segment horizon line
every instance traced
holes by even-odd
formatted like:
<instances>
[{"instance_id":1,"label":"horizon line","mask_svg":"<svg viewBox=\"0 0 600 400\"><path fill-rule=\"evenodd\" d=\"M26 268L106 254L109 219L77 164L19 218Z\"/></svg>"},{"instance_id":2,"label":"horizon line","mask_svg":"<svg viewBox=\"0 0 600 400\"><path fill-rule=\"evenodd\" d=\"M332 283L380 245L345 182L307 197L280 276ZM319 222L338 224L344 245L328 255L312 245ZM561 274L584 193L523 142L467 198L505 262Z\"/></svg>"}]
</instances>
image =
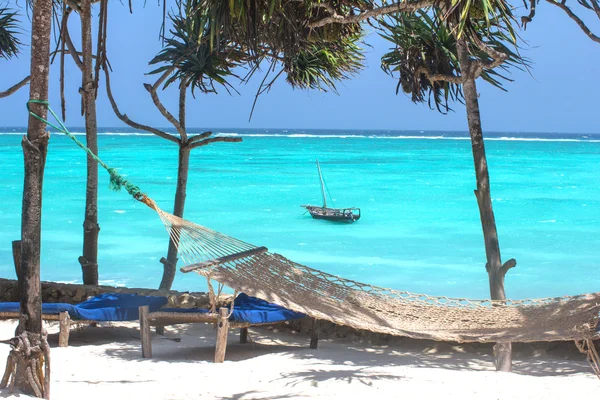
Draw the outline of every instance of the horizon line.
<instances>
[{"instance_id":1,"label":"horizon line","mask_svg":"<svg viewBox=\"0 0 600 400\"><path fill-rule=\"evenodd\" d=\"M257 128L223 127L186 127L186 130L223 130L227 129L234 130L271 130L288 131L292 130L317 131L323 132L324 131L376 131L399 132L435 132L458 133L465 133L469 137L469 130L441 129L392 129L346 128L291 128L261 127ZM496 130L484 130L483 133L509 133L532 134L555 134L578 135L599 135L600 131L596 132L538 131ZM130 129L139 132L145 132L152 133L142 129L136 129L126 125L124 126L98 126L97 130L116 129ZM19 128L28 128L24 125L22 126L0 126L0 132L4 129L9 128L14 129ZM156 129L167 131L171 130L175 131L175 127L156 127ZM85 126L74 126L70 129L82 129L85 133Z\"/></svg>"}]
</instances>

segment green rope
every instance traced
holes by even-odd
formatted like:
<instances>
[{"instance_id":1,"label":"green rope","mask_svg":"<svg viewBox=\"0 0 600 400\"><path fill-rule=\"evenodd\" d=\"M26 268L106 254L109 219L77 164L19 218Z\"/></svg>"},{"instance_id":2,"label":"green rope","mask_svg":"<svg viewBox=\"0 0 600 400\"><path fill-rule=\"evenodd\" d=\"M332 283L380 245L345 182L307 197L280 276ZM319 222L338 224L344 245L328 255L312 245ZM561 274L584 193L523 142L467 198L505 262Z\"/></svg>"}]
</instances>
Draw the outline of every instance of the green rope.
<instances>
[{"instance_id":1,"label":"green rope","mask_svg":"<svg viewBox=\"0 0 600 400\"><path fill-rule=\"evenodd\" d=\"M30 115L69 137L92 158L109 173L110 178L109 189L114 191L118 191L123 187L131 196L140 201L144 196L139 187L131 183L118 173L116 169L110 167L99 158L87 147L74 136L66 127L56 114L51 108L47 100L40 100L30 99L27 103L27 109ZM30 103L44 105L58 123L59 126L57 126L30 110Z\"/></svg>"}]
</instances>

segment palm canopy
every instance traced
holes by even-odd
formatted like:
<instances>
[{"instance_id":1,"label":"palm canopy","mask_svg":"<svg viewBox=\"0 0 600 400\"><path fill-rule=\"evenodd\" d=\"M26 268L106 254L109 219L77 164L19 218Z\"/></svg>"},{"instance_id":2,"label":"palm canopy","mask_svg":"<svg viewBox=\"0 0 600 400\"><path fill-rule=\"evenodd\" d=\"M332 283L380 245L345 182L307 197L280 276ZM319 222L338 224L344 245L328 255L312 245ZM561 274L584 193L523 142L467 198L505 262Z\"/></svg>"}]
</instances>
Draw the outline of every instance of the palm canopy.
<instances>
[{"instance_id":1,"label":"palm canopy","mask_svg":"<svg viewBox=\"0 0 600 400\"><path fill-rule=\"evenodd\" d=\"M428 102L430 107L436 107L438 111L443 112L450 110L449 101L463 101L460 80L462 72L457 53L457 37L440 17L439 10L420 10L414 13L401 13L381 19L379 26L381 36L392 44L392 49L382 57L382 69L391 75L398 74L397 94L400 90L410 95L413 102ZM483 66L480 77L503 91L503 83L511 80L507 74L509 67L523 68L529 66L529 61L521 56L510 32L499 18L489 18L489 22L484 19L482 15L473 15L473 9L468 25L472 33L468 42L471 58ZM492 55L501 55L505 59L500 63L496 63Z\"/></svg>"},{"instance_id":2,"label":"palm canopy","mask_svg":"<svg viewBox=\"0 0 600 400\"><path fill-rule=\"evenodd\" d=\"M278 64L282 69L277 75L285 74L286 79L293 87L326 90L335 88L335 82L352 76L361 69L363 58L359 44L362 36L362 26L358 24L339 24L313 29L306 27L307 10L302 1L260 0L248 1L232 0L228 1L206 0L178 0L177 5L178 12L170 14L169 18L172 25L169 38L165 38L165 47L150 63L162 65L151 73L159 73L170 70L171 74L165 85L178 81L186 86L199 89L203 92L214 92L216 83L231 89L230 79L241 79L236 73L236 68L245 67L249 70L246 77L251 77L265 59L271 63L268 72Z\"/></svg>"},{"instance_id":3,"label":"palm canopy","mask_svg":"<svg viewBox=\"0 0 600 400\"><path fill-rule=\"evenodd\" d=\"M5 8L0 8L0 58L8 59L14 56L18 53L21 43L16 35L17 35L17 20L16 18L17 14Z\"/></svg>"}]
</instances>

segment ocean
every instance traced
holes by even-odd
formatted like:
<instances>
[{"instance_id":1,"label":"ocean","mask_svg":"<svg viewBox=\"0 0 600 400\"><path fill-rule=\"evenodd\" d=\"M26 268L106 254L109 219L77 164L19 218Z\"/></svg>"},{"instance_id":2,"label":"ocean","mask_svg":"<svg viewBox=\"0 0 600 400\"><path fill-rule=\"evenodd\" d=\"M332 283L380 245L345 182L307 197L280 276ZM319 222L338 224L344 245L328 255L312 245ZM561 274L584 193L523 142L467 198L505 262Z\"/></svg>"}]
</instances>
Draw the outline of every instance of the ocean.
<instances>
[{"instance_id":1,"label":"ocean","mask_svg":"<svg viewBox=\"0 0 600 400\"><path fill-rule=\"evenodd\" d=\"M275 130L217 129L220 134L244 137L242 143L218 143L192 151L185 218L280 254L307 266L352 279L399 290L456 297L487 298L489 294L482 234L474 191L475 179L470 143L467 132ZM506 291L509 298L550 297L600 291L600 135L498 132L485 134L492 193L503 261L514 257L519 264L506 275ZM101 171L99 198L99 269L101 284L157 288L163 271L159 259L166 256L168 235L155 212L132 199L127 193L108 190L108 175ZM68 138L55 132L50 141L44 184L41 279L64 282L81 282L81 272L77 259L81 254L85 188L85 154ZM122 128L106 128L99 137L100 158L117 169L165 210L172 211L177 172L177 146L164 139ZM19 238L23 174L23 161L20 140L25 128L0 128L0 163L3 175L0 181L0 277L15 278L10 242ZM361 207L362 218L354 224L341 224L311 219L300 204L321 204L320 185L314 160L319 161L335 207ZM173 289L201 291L207 288L203 277L178 272Z\"/></svg>"}]
</instances>

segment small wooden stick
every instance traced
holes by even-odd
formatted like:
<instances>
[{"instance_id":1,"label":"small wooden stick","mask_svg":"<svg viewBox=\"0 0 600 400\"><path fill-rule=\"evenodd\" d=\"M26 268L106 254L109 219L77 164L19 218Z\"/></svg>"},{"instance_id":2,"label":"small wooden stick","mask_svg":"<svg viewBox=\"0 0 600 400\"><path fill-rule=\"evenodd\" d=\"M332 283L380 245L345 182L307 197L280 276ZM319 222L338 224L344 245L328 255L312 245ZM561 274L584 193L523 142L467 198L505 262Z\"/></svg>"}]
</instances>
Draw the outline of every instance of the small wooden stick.
<instances>
[{"instance_id":1,"label":"small wooden stick","mask_svg":"<svg viewBox=\"0 0 600 400\"><path fill-rule=\"evenodd\" d=\"M150 324L148 318L149 306L140 306L139 309L140 333L141 338L142 350L142 354L143 358L152 358L152 352L151 337Z\"/></svg>"},{"instance_id":2,"label":"small wooden stick","mask_svg":"<svg viewBox=\"0 0 600 400\"><path fill-rule=\"evenodd\" d=\"M247 343L248 333L248 327L242 327L244 328L240 328L240 343L244 344Z\"/></svg>"},{"instance_id":3,"label":"small wooden stick","mask_svg":"<svg viewBox=\"0 0 600 400\"><path fill-rule=\"evenodd\" d=\"M59 314L59 338L58 343L59 347L68 347L69 338L71 321L69 313L66 311L64 311Z\"/></svg>"},{"instance_id":4,"label":"small wooden stick","mask_svg":"<svg viewBox=\"0 0 600 400\"><path fill-rule=\"evenodd\" d=\"M227 343L227 339L229 327L228 314L229 316L229 309L225 307L219 309L217 336L215 354L215 363L221 363L224 361L225 357Z\"/></svg>"},{"instance_id":5,"label":"small wooden stick","mask_svg":"<svg viewBox=\"0 0 600 400\"><path fill-rule=\"evenodd\" d=\"M6 388L9 382L9 377L10 379L13 370L13 366L14 362L12 355L9 353L5 370L3 377L0 383L0 388Z\"/></svg>"},{"instance_id":6,"label":"small wooden stick","mask_svg":"<svg viewBox=\"0 0 600 400\"><path fill-rule=\"evenodd\" d=\"M312 328L310 346L311 349L317 349L318 345L318 339L319 337L318 333L319 327L318 320L313 318L312 324Z\"/></svg>"}]
</instances>

